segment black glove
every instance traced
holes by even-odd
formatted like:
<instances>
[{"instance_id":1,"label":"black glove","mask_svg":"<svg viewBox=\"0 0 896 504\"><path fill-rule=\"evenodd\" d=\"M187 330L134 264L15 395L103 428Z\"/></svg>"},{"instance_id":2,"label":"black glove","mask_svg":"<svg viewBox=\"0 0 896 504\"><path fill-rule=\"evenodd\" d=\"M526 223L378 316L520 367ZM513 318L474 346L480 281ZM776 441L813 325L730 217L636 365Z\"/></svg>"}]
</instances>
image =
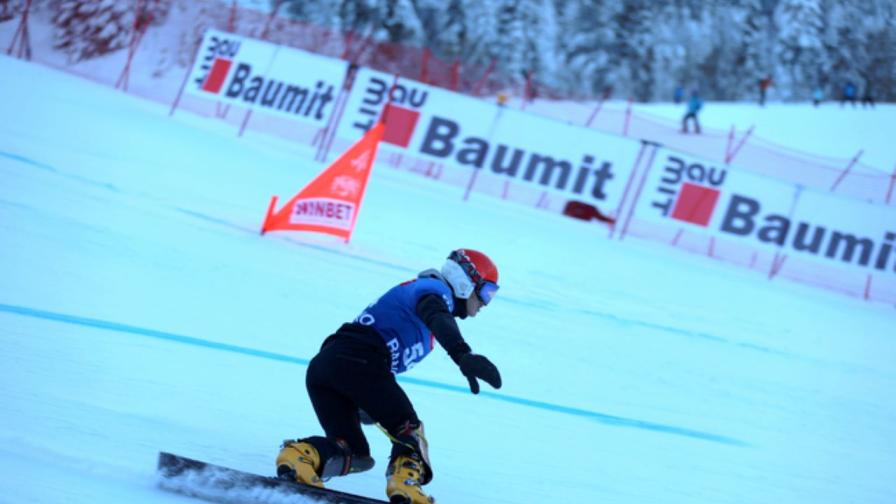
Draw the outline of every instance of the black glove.
<instances>
[{"instance_id":1,"label":"black glove","mask_svg":"<svg viewBox=\"0 0 896 504\"><path fill-rule=\"evenodd\" d=\"M478 394L480 390L479 384L477 378L482 379L496 389L500 389L502 383L500 374L496 366L485 357L474 353L465 353L459 357L458 362L461 372L467 377L470 387L472 393Z\"/></svg>"}]
</instances>

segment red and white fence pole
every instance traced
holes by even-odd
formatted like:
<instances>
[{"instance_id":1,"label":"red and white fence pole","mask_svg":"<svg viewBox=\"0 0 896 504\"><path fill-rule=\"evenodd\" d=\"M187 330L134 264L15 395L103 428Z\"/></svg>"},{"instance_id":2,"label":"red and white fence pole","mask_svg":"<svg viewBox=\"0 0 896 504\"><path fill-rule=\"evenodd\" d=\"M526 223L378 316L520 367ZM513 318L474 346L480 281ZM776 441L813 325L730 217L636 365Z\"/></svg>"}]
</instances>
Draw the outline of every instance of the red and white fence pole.
<instances>
[{"instance_id":1,"label":"red and white fence pole","mask_svg":"<svg viewBox=\"0 0 896 504\"><path fill-rule=\"evenodd\" d=\"M524 85L523 94L521 102L520 110L525 110L526 107L530 100L533 96L533 91L532 72L527 72L526 79Z\"/></svg>"},{"instance_id":2,"label":"red and white fence pole","mask_svg":"<svg viewBox=\"0 0 896 504\"><path fill-rule=\"evenodd\" d=\"M756 125L751 125L745 134L738 143L731 151L727 153L725 161L726 164L730 164L734 158L740 150L745 144L748 139L754 131Z\"/></svg>"},{"instance_id":3,"label":"red and white fence pole","mask_svg":"<svg viewBox=\"0 0 896 504\"><path fill-rule=\"evenodd\" d=\"M863 153L863 150L859 150L858 152L843 171L840 175L834 182L830 189L831 192L833 192L849 173L855 164L856 164Z\"/></svg>"},{"instance_id":4,"label":"red and white fence pole","mask_svg":"<svg viewBox=\"0 0 896 504\"><path fill-rule=\"evenodd\" d=\"M732 149L733 139L735 132L735 126L732 124L731 128L730 128L724 155L724 161L727 165L729 156Z\"/></svg>"},{"instance_id":5,"label":"red and white fence pole","mask_svg":"<svg viewBox=\"0 0 896 504\"><path fill-rule=\"evenodd\" d=\"M32 0L26 0L19 25L17 28L11 43L7 51L7 55L13 56L13 52L16 51L15 57L27 60L30 60L32 55L28 25L29 14L32 3Z\"/></svg>"},{"instance_id":6,"label":"red and white fence pole","mask_svg":"<svg viewBox=\"0 0 896 504\"><path fill-rule=\"evenodd\" d=\"M616 225L619 221L628 198L634 180L637 172L639 171L642 158L644 153L647 148L648 144L642 140L641 145L634 163L618 206L614 216L615 218L613 223L609 225L610 229L608 238L612 239L615 231Z\"/></svg>"},{"instance_id":7,"label":"red and white fence pole","mask_svg":"<svg viewBox=\"0 0 896 504\"><path fill-rule=\"evenodd\" d=\"M183 80L168 115L172 117L179 104L188 81L190 77L202 44L201 40L196 42L191 61L187 69Z\"/></svg>"},{"instance_id":8,"label":"red and white fence pole","mask_svg":"<svg viewBox=\"0 0 896 504\"><path fill-rule=\"evenodd\" d=\"M638 204L645 185L653 164L656 154L659 149L659 145L651 142L652 149L637 189L635 193L634 198L629 208L626 216L619 236L619 240L622 241L626 235L635 210Z\"/></svg>"},{"instance_id":9,"label":"red and white fence pole","mask_svg":"<svg viewBox=\"0 0 896 504\"><path fill-rule=\"evenodd\" d=\"M135 0L135 6L134 19L131 37L128 48L128 52L126 62L118 79L115 86L117 90L119 88L127 92L129 83L130 71L135 53L149 22L147 8L146 10L148 0Z\"/></svg>"},{"instance_id":10,"label":"red and white fence pole","mask_svg":"<svg viewBox=\"0 0 896 504\"><path fill-rule=\"evenodd\" d=\"M886 198L886 203L889 204L891 199L894 188L896 185L896 166L894 166L894 170L890 178L890 182L889 187Z\"/></svg>"},{"instance_id":11,"label":"red and white fence pole","mask_svg":"<svg viewBox=\"0 0 896 504\"><path fill-rule=\"evenodd\" d=\"M267 40L268 36L270 32L270 27L274 19L277 15L279 9L283 2L283 0L276 0L272 7L271 11L266 21L265 25L261 34L260 35L260 40Z\"/></svg>"},{"instance_id":12,"label":"red and white fence pole","mask_svg":"<svg viewBox=\"0 0 896 504\"><path fill-rule=\"evenodd\" d=\"M769 273L769 280L773 279L781 270L788 256L781 251L781 247L779 247L775 253ZM803 188L802 186L796 186L794 193L791 207L788 214L788 219L792 222L797 208L799 204L799 202Z\"/></svg>"}]
</instances>

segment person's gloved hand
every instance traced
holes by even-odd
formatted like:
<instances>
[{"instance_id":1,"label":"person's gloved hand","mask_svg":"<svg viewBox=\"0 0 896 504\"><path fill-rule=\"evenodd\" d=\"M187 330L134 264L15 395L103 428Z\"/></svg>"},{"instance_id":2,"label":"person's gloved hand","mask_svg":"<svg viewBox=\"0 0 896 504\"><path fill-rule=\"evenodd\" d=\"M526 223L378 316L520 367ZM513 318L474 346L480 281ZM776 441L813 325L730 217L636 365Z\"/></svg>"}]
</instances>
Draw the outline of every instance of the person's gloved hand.
<instances>
[{"instance_id":1,"label":"person's gloved hand","mask_svg":"<svg viewBox=\"0 0 896 504\"><path fill-rule=\"evenodd\" d=\"M465 353L458 360L461 372L467 377L470 387L472 393L478 394L480 390L479 384L477 378L482 379L496 389L500 389L502 382L500 374L496 366L485 357L474 353Z\"/></svg>"}]
</instances>

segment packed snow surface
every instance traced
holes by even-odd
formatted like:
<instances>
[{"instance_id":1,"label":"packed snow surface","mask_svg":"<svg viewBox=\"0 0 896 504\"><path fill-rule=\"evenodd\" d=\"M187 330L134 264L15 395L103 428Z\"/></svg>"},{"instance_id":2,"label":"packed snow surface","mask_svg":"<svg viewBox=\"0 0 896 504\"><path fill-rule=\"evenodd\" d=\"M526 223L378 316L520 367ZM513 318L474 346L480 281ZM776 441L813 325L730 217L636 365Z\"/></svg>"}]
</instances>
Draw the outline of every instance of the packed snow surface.
<instances>
[{"instance_id":1,"label":"packed snow surface","mask_svg":"<svg viewBox=\"0 0 896 504\"><path fill-rule=\"evenodd\" d=\"M155 462L160 449L260 474L270 474L280 441L321 432L304 390L304 373L323 338L395 284L443 262L451 248L468 247L486 251L500 267L500 296L475 318L459 322L469 344L500 367L505 387L472 396L456 366L441 349L400 379L425 423L436 479L426 488L443 503L891 503L896 501L893 468L896 464L896 309L777 280L644 241L609 241L600 227L477 194L464 203L461 190L378 164L373 173L355 233L349 245L324 235L258 232L271 195L291 196L322 169L309 149L250 132L238 140L230 126L181 112L170 119L167 108L43 67L0 56L2 120L0 131L0 480L2 502L190 502L156 487ZM382 498L389 443L375 428L367 431L378 465L372 471L328 482L331 488Z\"/></svg>"}]
</instances>

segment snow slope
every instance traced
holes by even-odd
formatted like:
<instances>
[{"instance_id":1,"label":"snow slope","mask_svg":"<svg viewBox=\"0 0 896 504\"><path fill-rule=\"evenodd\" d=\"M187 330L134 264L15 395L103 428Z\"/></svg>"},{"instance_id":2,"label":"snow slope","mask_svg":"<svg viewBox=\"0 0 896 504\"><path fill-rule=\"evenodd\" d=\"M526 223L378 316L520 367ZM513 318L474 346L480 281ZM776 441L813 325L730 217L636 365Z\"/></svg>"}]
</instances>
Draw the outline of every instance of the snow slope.
<instances>
[{"instance_id":1,"label":"snow slope","mask_svg":"<svg viewBox=\"0 0 896 504\"><path fill-rule=\"evenodd\" d=\"M859 159L862 164L881 173L892 174L896 168L896 152L890 139L896 126L896 105L888 103L878 104L874 107L842 106L836 101L825 101L817 108L808 103L784 103L770 100L764 108L753 102L707 102L698 116L705 134L700 136L678 134L686 105L670 103L632 103L632 113L660 126L660 135L655 131L636 130L633 134L685 151L701 155L710 160L721 161L725 156L726 139L733 126L737 142L750 130L749 144L757 143L782 155L815 158L818 163L839 170L846 168L852 158L861 152ZM583 125L588 122L598 105L593 103L538 100L524 108L528 111ZM593 123L596 128L615 134L624 132L626 111L629 105L626 101L614 100L601 105ZM511 100L511 106L522 107L519 99Z\"/></svg>"},{"instance_id":2,"label":"snow slope","mask_svg":"<svg viewBox=\"0 0 896 504\"><path fill-rule=\"evenodd\" d=\"M309 234L257 234L270 195L290 196L321 170L305 148L251 133L237 141L230 127L181 113L169 119L167 108L39 66L0 56L0 96L5 120L0 125L0 399L0 502L190 502L156 489L153 469L159 449L255 472L270 473L280 440L320 432L303 388L305 367L324 337L391 286L443 261L449 250L462 245L487 251L500 267L502 288L497 301L460 327L475 350L492 358L503 372L505 387L473 397L453 363L440 351L400 378L426 425L436 477L428 489L444 503L641 502L686 503L888 503L896 501L891 469L896 463L894 308L766 278L650 243L609 241L588 224L478 195L464 204L460 190L381 165L374 170L352 243ZM375 429L368 434L379 465L370 472L330 481L332 488L382 497L388 443Z\"/></svg>"}]
</instances>

